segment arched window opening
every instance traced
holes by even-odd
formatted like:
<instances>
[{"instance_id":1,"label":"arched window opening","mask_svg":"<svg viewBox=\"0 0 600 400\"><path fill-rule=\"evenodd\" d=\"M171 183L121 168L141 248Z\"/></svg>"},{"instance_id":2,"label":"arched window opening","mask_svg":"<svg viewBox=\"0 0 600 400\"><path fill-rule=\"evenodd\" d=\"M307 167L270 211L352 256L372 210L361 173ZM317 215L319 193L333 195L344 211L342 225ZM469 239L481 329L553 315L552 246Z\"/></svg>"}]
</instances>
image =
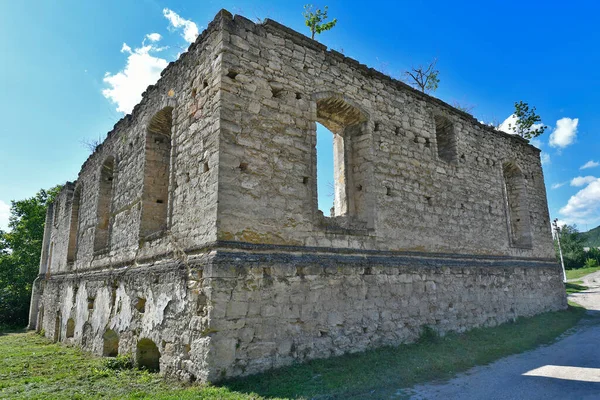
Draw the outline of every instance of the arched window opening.
<instances>
[{"instance_id":1,"label":"arched window opening","mask_svg":"<svg viewBox=\"0 0 600 400\"><path fill-rule=\"evenodd\" d=\"M90 323L89 322L85 322L83 326L82 332L81 343L82 347L85 348L87 344L91 341L92 337L92 327Z\"/></svg>"},{"instance_id":2,"label":"arched window opening","mask_svg":"<svg viewBox=\"0 0 600 400\"><path fill-rule=\"evenodd\" d=\"M138 367L142 369L146 369L150 371L157 372L160 370L160 353L156 345L152 340L144 338L140 340L137 344L136 357L136 362Z\"/></svg>"},{"instance_id":3,"label":"arched window opening","mask_svg":"<svg viewBox=\"0 0 600 400\"><path fill-rule=\"evenodd\" d=\"M503 171L506 193L506 201L508 213L508 219L511 243L512 245L520 247L532 247L532 242L529 211L526 195L526 184L524 176L518 166L513 163L505 163L503 167Z\"/></svg>"},{"instance_id":4,"label":"arched window opening","mask_svg":"<svg viewBox=\"0 0 600 400\"><path fill-rule=\"evenodd\" d=\"M66 333L66 338L72 338L74 337L75 325L75 321L71 318L69 318L67 322Z\"/></svg>"},{"instance_id":5,"label":"arched window opening","mask_svg":"<svg viewBox=\"0 0 600 400\"><path fill-rule=\"evenodd\" d=\"M333 181L331 186L327 186L331 175L326 166L324 172L318 167L323 165L318 157L331 157L331 151L324 155L317 147L317 188L317 197L326 200L329 193L333 192L333 214L328 210L322 210L325 215L330 215L334 217L348 215L362 217L365 212L365 203L363 189L366 184L366 147L362 142L363 124L368 118L357 108L336 95L317 100L317 122L332 133L333 137L329 140L323 140L316 145L323 148L330 148L332 142L333 154ZM318 129L318 142L323 132L323 129ZM325 193L322 193L324 187Z\"/></svg>"},{"instance_id":6,"label":"arched window opening","mask_svg":"<svg viewBox=\"0 0 600 400\"><path fill-rule=\"evenodd\" d=\"M118 355L119 343L119 338L115 331L111 330L112 329L107 329L103 336L103 357L115 357Z\"/></svg>"},{"instance_id":7,"label":"arched window opening","mask_svg":"<svg viewBox=\"0 0 600 400\"><path fill-rule=\"evenodd\" d=\"M97 251L105 249L109 246L109 228L111 207L113 186L113 182L115 171L115 164L114 159L111 155L103 164L100 171L99 187L97 209L97 222L94 243L94 251Z\"/></svg>"},{"instance_id":8,"label":"arched window opening","mask_svg":"<svg viewBox=\"0 0 600 400\"><path fill-rule=\"evenodd\" d=\"M438 158L448 163L457 163L457 141L453 125L448 118L440 116L435 116L435 131L436 137Z\"/></svg>"},{"instance_id":9,"label":"arched window opening","mask_svg":"<svg viewBox=\"0 0 600 400\"><path fill-rule=\"evenodd\" d=\"M67 263L73 263L76 258L76 253L78 237L79 221L79 211L81 199L81 194L82 190L80 185L74 191L72 203L71 208L71 214L69 236L67 256Z\"/></svg>"},{"instance_id":10,"label":"arched window opening","mask_svg":"<svg viewBox=\"0 0 600 400\"><path fill-rule=\"evenodd\" d=\"M166 107L154 115L148 125L146 135L144 177L140 231L140 237L144 238L155 233L165 230L167 226L169 194L170 161L171 149L172 107Z\"/></svg>"}]
</instances>

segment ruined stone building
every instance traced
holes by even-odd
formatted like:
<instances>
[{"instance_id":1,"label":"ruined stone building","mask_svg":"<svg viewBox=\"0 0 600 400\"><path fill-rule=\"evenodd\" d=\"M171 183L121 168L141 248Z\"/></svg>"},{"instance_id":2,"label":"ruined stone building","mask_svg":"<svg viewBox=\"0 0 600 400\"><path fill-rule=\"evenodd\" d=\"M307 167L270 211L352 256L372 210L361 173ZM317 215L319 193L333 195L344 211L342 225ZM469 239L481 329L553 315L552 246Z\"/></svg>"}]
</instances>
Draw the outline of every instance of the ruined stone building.
<instances>
[{"instance_id":1,"label":"ruined stone building","mask_svg":"<svg viewBox=\"0 0 600 400\"><path fill-rule=\"evenodd\" d=\"M75 183L67 183L47 214L40 270L32 296L30 327L44 331L46 336L105 356L132 353L138 364L173 376L210 381L258 372L304 360L414 341L426 325L442 333L495 325L515 318L567 307L560 268L555 260L539 150L518 137L499 132L439 100L419 92L269 19L260 25L222 10L185 54L165 69L156 85L149 87L132 113L121 119L83 166ZM335 203L333 216L325 216L317 207L316 122L325 126L334 134Z\"/></svg>"}]
</instances>

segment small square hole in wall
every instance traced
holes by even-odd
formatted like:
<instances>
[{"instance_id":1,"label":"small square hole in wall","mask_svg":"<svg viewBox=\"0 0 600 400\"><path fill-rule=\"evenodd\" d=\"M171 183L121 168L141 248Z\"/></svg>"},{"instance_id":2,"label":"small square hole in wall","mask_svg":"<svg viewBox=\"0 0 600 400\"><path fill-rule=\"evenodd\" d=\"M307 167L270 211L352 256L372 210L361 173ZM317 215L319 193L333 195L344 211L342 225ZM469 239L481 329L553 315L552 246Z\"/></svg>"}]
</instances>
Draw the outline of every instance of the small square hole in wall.
<instances>
[{"instance_id":1,"label":"small square hole in wall","mask_svg":"<svg viewBox=\"0 0 600 400\"><path fill-rule=\"evenodd\" d=\"M158 204L162 204L165 202L161 199L157 199L156 202Z\"/></svg>"},{"instance_id":2,"label":"small square hole in wall","mask_svg":"<svg viewBox=\"0 0 600 400\"><path fill-rule=\"evenodd\" d=\"M139 313L144 313L145 311L146 298L138 298L135 307Z\"/></svg>"},{"instance_id":3,"label":"small square hole in wall","mask_svg":"<svg viewBox=\"0 0 600 400\"><path fill-rule=\"evenodd\" d=\"M395 135L398 136L400 135L400 129L401 128L397 127L395 129Z\"/></svg>"},{"instance_id":4,"label":"small square hole in wall","mask_svg":"<svg viewBox=\"0 0 600 400\"><path fill-rule=\"evenodd\" d=\"M241 172L247 171L248 167L248 164L244 162L241 163L240 162L238 169L239 167L240 171L243 171Z\"/></svg>"},{"instance_id":5,"label":"small square hole in wall","mask_svg":"<svg viewBox=\"0 0 600 400\"><path fill-rule=\"evenodd\" d=\"M380 130L380 123L376 122L374 125L374 131L376 132Z\"/></svg>"},{"instance_id":6,"label":"small square hole in wall","mask_svg":"<svg viewBox=\"0 0 600 400\"><path fill-rule=\"evenodd\" d=\"M363 188L362 185L358 185L357 187L357 191L362 191Z\"/></svg>"},{"instance_id":7,"label":"small square hole in wall","mask_svg":"<svg viewBox=\"0 0 600 400\"><path fill-rule=\"evenodd\" d=\"M233 80L235 80L238 74L238 72L231 70L229 70L228 74L227 72L227 77L228 77Z\"/></svg>"},{"instance_id":8,"label":"small square hole in wall","mask_svg":"<svg viewBox=\"0 0 600 400\"><path fill-rule=\"evenodd\" d=\"M430 196L425 196L425 199L429 206L433 205L433 198Z\"/></svg>"},{"instance_id":9,"label":"small square hole in wall","mask_svg":"<svg viewBox=\"0 0 600 400\"><path fill-rule=\"evenodd\" d=\"M426 148L430 148L430 140L431 139L427 138L425 140L425 146Z\"/></svg>"},{"instance_id":10,"label":"small square hole in wall","mask_svg":"<svg viewBox=\"0 0 600 400\"><path fill-rule=\"evenodd\" d=\"M302 94L298 92L296 94L296 99L300 100L301 98L302 100Z\"/></svg>"},{"instance_id":11,"label":"small square hole in wall","mask_svg":"<svg viewBox=\"0 0 600 400\"><path fill-rule=\"evenodd\" d=\"M386 187L386 196L390 196L392 195L392 191L390 187Z\"/></svg>"},{"instance_id":12,"label":"small square hole in wall","mask_svg":"<svg viewBox=\"0 0 600 400\"><path fill-rule=\"evenodd\" d=\"M272 93L272 97L275 98L281 98L283 95L283 89L275 88L273 88L271 89Z\"/></svg>"},{"instance_id":13,"label":"small square hole in wall","mask_svg":"<svg viewBox=\"0 0 600 400\"><path fill-rule=\"evenodd\" d=\"M207 88L208 86L208 82L209 81L205 80L203 82L203 88Z\"/></svg>"},{"instance_id":14,"label":"small square hole in wall","mask_svg":"<svg viewBox=\"0 0 600 400\"><path fill-rule=\"evenodd\" d=\"M309 178L307 177L303 177L303 183L304 185L308 184Z\"/></svg>"},{"instance_id":15,"label":"small square hole in wall","mask_svg":"<svg viewBox=\"0 0 600 400\"><path fill-rule=\"evenodd\" d=\"M210 168L209 169L209 165L208 162L205 162L203 168L203 172L208 172Z\"/></svg>"},{"instance_id":16,"label":"small square hole in wall","mask_svg":"<svg viewBox=\"0 0 600 400\"><path fill-rule=\"evenodd\" d=\"M94 308L95 298L93 297L88 297L88 310L93 310Z\"/></svg>"}]
</instances>

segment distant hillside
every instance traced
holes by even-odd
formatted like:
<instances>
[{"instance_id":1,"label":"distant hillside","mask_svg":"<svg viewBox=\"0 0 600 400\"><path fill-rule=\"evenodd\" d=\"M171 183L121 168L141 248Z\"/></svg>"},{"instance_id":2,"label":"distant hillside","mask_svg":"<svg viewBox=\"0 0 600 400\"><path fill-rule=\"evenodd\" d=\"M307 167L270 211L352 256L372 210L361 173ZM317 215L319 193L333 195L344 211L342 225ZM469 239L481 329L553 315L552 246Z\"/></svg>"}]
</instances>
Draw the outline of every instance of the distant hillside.
<instances>
[{"instance_id":1,"label":"distant hillside","mask_svg":"<svg viewBox=\"0 0 600 400\"><path fill-rule=\"evenodd\" d=\"M597 227L586 232L581 232L581 236L585 239L584 246L585 247L600 247L600 226Z\"/></svg>"}]
</instances>

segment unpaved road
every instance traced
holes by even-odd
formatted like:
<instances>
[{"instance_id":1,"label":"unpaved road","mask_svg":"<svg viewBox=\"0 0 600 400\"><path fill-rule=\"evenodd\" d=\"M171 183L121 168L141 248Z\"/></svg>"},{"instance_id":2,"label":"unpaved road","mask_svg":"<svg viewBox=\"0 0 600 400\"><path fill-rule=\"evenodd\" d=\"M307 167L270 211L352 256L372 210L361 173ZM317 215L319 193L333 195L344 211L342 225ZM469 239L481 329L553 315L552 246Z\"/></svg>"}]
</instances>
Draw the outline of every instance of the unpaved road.
<instances>
[{"instance_id":1,"label":"unpaved road","mask_svg":"<svg viewBox=\"0 0 600 400\"><path fill-rule=\"evenodd\" d=\"M474 368L447 382L417 386L411 389L398 391L398 398L408 397L413 400L424 400L481 399L485 400L524 399L556 400L571 399L576 400L589 399L600 400L600 271L582 278L585 284L591 286L589 290L571 295L569 299L589 309L587 316L575 328L575 333L566 335L555 343L524 353L507 357L486 366Z\"/></svg>"}]
</instances>

